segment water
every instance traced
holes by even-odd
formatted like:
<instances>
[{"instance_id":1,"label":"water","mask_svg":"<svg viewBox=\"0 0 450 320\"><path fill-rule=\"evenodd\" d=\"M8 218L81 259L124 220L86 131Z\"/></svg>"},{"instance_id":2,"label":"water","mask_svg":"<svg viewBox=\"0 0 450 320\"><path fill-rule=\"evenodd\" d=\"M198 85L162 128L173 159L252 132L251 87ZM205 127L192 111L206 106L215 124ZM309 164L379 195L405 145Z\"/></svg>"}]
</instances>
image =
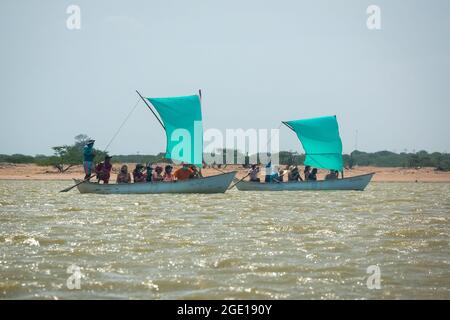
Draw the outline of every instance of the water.
<instances>
[{"instance_id":1,"label":"water","mask_svg":"<svg viewBox=\"0 0 450 320\"><path fill-rule=\"evenodd\" d=\"M365 192L319 192L247 193L236 191L215 195L81 195L76 190L63 194L56 192L67 186L69 182L0 181L0 298L39 299L95 299L100 298L123 299L387 299L425 298L450 299L450 184L415 183L371 183ZM381 289L369 289L367 267L377 265L380 269ZM66 273L71 265L79 266L81 274L80 289L69 290L67 283L76 284L73 269Z\"/></svg>"}]
</instances>

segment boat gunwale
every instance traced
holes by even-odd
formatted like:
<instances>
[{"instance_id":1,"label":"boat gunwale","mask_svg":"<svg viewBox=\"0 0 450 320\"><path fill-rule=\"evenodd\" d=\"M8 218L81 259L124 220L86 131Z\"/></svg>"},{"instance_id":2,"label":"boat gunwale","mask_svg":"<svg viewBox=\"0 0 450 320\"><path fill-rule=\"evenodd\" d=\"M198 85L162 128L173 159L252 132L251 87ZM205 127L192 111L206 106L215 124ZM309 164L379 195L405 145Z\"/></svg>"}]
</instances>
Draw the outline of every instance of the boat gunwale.
<instances>
[{"instance_id":1,"label":"boat gunwale","mask_svg":"<svg viewBox=\"0 0 450 320\"><path fill-rule=\"evenodd\" d=\"M323 180L303 181L305 180L299 181L281 181L277 183L269 182L270 183L264 182L244 181L239 181L236 185L236 186L240 184L241 183L248 183L264 185L266 184L275 185L283 184L302 183L314 183L327 182L340 180L338 181L347 180L358 178L370 175L372 176L376 174L375 172L371 172L373 173L368 173L360 175L338 179Z\"/></svg>"},{"instance_id":2,"label":"boat gunwale","mask_svg":"<svg viewBox=\"0 0 450 320\"><path fill-rule=\"evenodd\" d=\"M370 182L375 172L344 178L342 179L325 180L307 181L297 181L273 183L244 181L235 184L237 189L240 191L314 191L325 190L329 191L336 190L336 191L343 190L348 190L363 191L367 186ZM360 179L367 179L367 183L365 184L363 188L326 188L322 189L322 185L332 183L350 183L353 181L357 182ZM314 186L311 188L296 188L299 186L307 186L309 185Z\"/></svg>"},{"instance_id":3,"label":"boat gunwale","mask_svg":"<svg viewBox=\"0 0 450 320\"><path fill-rule=\"evenodd\" d=\"M136 184L140 185L145 184L153 184L168 183L166 184L174 183L178 183L176 184L190 182L194 180L198 181L201 180L205 180L209 178L213 178L234 173L235 175L238 171L231 171L229 172L225 172L215 175L197 178L192 179L188 179L180 181L161 181L153 182L155 181L147 182L142 182L134 183L136 182L130 183L115 183L101 184L97 182L92 182L88 181L83 183L84 184L92 185L105 186L117 186L122 185L127 186ZM77 183L82 181L82 179L81 179L72 179Z\"/></svg>"}]
</instances>

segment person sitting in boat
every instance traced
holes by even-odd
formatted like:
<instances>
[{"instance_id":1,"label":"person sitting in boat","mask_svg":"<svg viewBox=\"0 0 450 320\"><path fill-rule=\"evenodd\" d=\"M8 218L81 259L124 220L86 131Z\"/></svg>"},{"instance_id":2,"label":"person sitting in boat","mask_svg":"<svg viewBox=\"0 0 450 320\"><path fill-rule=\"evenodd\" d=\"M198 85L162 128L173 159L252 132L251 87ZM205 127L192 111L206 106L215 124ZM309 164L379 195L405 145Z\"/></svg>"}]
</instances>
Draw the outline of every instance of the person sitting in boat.
<instances>
[{"instance_id":1,"label":"person sitting in boat","mask_svg":"<svg viewBox=\"0 0 450 320\"><path fill-rule=\"evenodd\" d=\"M194 165L191 165L189 166L190 168L193 172L193 173L191 177L192 178L199 178L203 177L201 171L198 167Z\"/></svg>"},{"instance_id":2,"label":"person sitting in boat","mask_svg":"<svg viewBox=\"0 0 450 320\"><path fill-rule=\"evenodd\" d=\"M167 165L166 164L164 172L165 170L163 181L166 182L171 182L175 181L175 177L173 173L172 174L173 167L171 165Z\"/></svg>"},{"instance_id":3,"label":"person sitting in boat","mask_svg":"<svg viewBox=\"0 0 450 320\"><path fill-rule=\"evenodd\" d=\"M189 179L194 175L194 171L190 168L188 164L185 164L183 163L182 167L177 170L174 172L174 176L180 181Z\"/></svg>"},{"instance_id":4,"label":"person sitting in boat","mask_svg":"<svg viewBox=\"0 0 450 320\"><path fill-rule=\"evenodd\" d=\"M144 167L143 165L138 163L133 171L133 177L134 183L141 183L146 181L146 176L143 172Z\"/></svg>"},{"instance_id":5,"label":"person sitting in boat","mask_svg":"<svg viewBox=\"0 0 450 320\"><path fill-rule=\"evenodd\" d=\"M278 183L283 181L283 177L284 173L283 169L279 168L276 164L275 166L272 166L271 169L272 173L270 178L270 182L274 182Z\"/></svg>"},{"instance_id":6,"label":"person sitting in boat","mask_svg":"<svg viewBox=\"0 0 450 320\"><path fill-rule=\"evenodd\" d=\"M316 181L317 179L317 170L318 172L317 168L313 168L311 172L312 173L309 173L308 177L308 181Z\"/></svg>"},{"instance_id":7,"label":"person sitting in boat","mask_svg":"<svg viewBox=\"0 0 450 320\"><path fill-rule=\"evenodd\" d=\"M325 176L325 180L334 180L338 179L338 174L339 174L337 170L330 170L330 172Z\"/></svg>"},{"instance_id":8,"label":"person sitting in boat","mask_svg":"<svg viewBox=\"0 0 450 320\"><path fill-rule=\"evenodd\" d=\"M148 164L147 162L146 169L146 182L151 182L153 177L153 168L150 162Z\"/></svg>"},{"instance_id":9,"label":"person sitting in boat","mask_svg":"<svg viewBox=\"0 0 450 320\"><path fill-rule=\"evenodd\" d=\"M277 172L276 172L272 174L270 179L272 183L273 182L278 183L282 181L283 180L279 180L283 178L279 176L281 175Z\"/></svg>"},{"instance_id":10,"label":"person sitting in boat","mask_svg":"<svg viewBox=\"0 0 450 320\"><path fill-rule=\"evenodd\" d=\"M305 166L304 173L305 181L308 181L309 180L309 176L311 172L311 167L309 166Z\"/></svg>"},{"instance_id":11,"label":"person sitting in boat","mask_svg":"<svg viewBox=\"0 0 450 320\"><path fill-rule=\"evenodd\" d=\"M95 170L94 165L95 151L93 148L95 141L95 140L90 139L86 144L83 149L83 164L85 175L84 180L88 180L90 179L93 172Z\"/></svg>"},{"instance_id":12,"label":"person sitting in boat","mask_svg":"<svg viewBox=\"0 0 450 320\"><path fill-rule=\"evenodd\" d=\"M96 167L95 170L98 182L103 181L104 185L109 183L110 175L112 169L112 165L110 161L112 157L107 155L106 154L104 162L99 163Z\"/></svg>"},{"instance_id":13,"label":"person sitting in boat","mask_svg":"<svg viewBox=\"0 0 450 320\"><path fill-rule=\"evenodd\" d=\"M251 167L251 168L248 172L250 177L250 181L253 182L260 182L260 178L258 176L260 169L256 164L252 164Z\"/></svg>"},{"instance_id":14,"label":"person sitting in boat","mask_svg":"<svg viewBox=\"0 0 450 320\"><path fill-rule=\"evenodd\" d=\"M303 181L303 179L301 177L297 166L291 166L289 172L288 176L288 180L289 182L296 181Z\"/></svg>"},{"instance_id":15,"label":"person sitting in boat","mask_svg":"<svg viewBox=\"0 0 450 320\"><path fill-rule=\"evenodd\" d=\"M116 181L120 184L125 183L131 183L131 176L129 172L128 173L128 169L127 165L122 165L122 166L119 173L118 173Z\"/></svg>"},{"instance_id":16,"label":"person sitting in boat","mask_svg":"<svg viewBox=\"0 0 450 320\"><path fill-rule=\"evenodd\" d=\"M284 177L287 171L288 171L288 167L286 167L286 170L285 170L281 168L278 171L278 175L277 180L278 182L282 182L284 181Z\"/></svg>"},{"instance_id":17,"label":"person sitting in boat","mask_svg":"<svg viewBox=\"0 0 450 320\"><path fill-rule=\"evenodd\" d=\"M154 182L158 182L163 181L164 178L162 174L163 170L164 169L160 166L156 166L156 167L153 173L152 180Z\"/></svg>"}]
</instances>

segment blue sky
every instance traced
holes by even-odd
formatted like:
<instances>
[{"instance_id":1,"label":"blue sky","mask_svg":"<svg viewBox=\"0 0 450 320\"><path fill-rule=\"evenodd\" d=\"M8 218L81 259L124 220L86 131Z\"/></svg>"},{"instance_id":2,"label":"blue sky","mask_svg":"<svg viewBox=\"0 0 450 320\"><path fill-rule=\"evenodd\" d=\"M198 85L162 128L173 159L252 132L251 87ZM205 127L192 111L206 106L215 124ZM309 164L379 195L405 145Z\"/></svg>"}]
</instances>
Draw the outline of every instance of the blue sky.
<instances>
[{"instance_id":1,"label":"blue sky","mask_svg":"<svg viewBox=\"0 0 450 320\"><path fill-rule=\"evenodd\" d=\"M200 87L203 91L203 115L205 128L279 128L279 121L337 114L345 153L355 148L355 134L358 130L358 149L368 151L389 150L398 152L406 150L450 151L450 40L450 1L369 1L357 0L327 1L208 1L204 0L118 1L23 1L1 0L0 5L0 91L1 124L0 129L0 153L51 154L51 146L71 143L75 134L84 133L96 138L98 148L103 149L137 100L136 88L147 96L159 97L195 94ZM152 114L141 103L110 148L112 154L153 153L164 151L166 137ZM67 8L72 3L81 8L81 30L66 29ZM374 3L381 8L381 30L368 30L366 8ZM280 149L302 151L295 135L283 126L280 133Z\"/></svg>"}]
</instances>

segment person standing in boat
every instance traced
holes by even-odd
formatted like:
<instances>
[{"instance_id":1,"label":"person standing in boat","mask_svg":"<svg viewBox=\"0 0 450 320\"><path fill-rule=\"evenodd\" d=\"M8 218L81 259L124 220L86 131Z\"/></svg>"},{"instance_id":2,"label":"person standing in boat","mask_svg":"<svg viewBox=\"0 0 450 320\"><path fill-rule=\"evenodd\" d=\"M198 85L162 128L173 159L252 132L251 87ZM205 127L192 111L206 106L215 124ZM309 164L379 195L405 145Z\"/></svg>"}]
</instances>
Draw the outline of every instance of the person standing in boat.
<instances>
[{"instance_id":1,"label":"person standing in boat","mask_svg":"<svg viewBox=\"0 0 450 320\"><path fill-rule=\"evenodd\" d=\"M253 182L260 182L260 178L258 176L260 169L256 164L252 164L251 167L251 168L248 173L249 173L250 177L250 181Z\"/></svg>"},{"instance_id":2,"label":"person standing in boat","mask_svg":"<svg viewBox=\"0 0 450 320\"><path fill-rule=\"evenodd\" d=\"M266 165L265 168L265 182L268 183L272 182L272 165L270 160Z\"/></svg>"},{"instance_id":3,"label":"person standing in boat","mask_svg":"<svg viewBox=\"0 0 450 320\"><path fill-rule=\"evenodd\" d=\"M144 182L146 181L146 177L144 173L143 172L144 167L143 165L138 163L133 171L133 177L134 183L139 183Z\"/></svg>"},{"instance_id":4,"label":"person standing in boat","mask_svg":"<svg viewBox=\"0 0 450 320\"><path fill-rule=\"evenodd\" d=\"M104 185L109 183L110 175L112 169L112 165L110 161L113 157L106 155L105 158L104 162L99 163L95 168L95 174L96 172L98 182L103 181Z\"/></svg>"},{"instance_id":5,"label":"person standing in boat","mask_svg":"<svg viewBox=\"0 0 450 320\"><path fill-rule=\"evenodd\" d=\"M86 144L83 149L83 164L85 175L84 180L90 180L92 174L95 169L94 165L95 151L93 147L95 142L95 140L90 139Z\"/></svg>"},{"instance_id":6,"label":"person standing in boat","mask_svg":"<svg viewBox=\"0 0 450 320\"><path fill-rule=\"evenodd\" d=\"M118 173L116 181L120 184L125 183L131 183L131 176L129 172L128 173L128 169L127 165L122 165L122 166L119 173Z\"/></svg>"}]
</instances>

